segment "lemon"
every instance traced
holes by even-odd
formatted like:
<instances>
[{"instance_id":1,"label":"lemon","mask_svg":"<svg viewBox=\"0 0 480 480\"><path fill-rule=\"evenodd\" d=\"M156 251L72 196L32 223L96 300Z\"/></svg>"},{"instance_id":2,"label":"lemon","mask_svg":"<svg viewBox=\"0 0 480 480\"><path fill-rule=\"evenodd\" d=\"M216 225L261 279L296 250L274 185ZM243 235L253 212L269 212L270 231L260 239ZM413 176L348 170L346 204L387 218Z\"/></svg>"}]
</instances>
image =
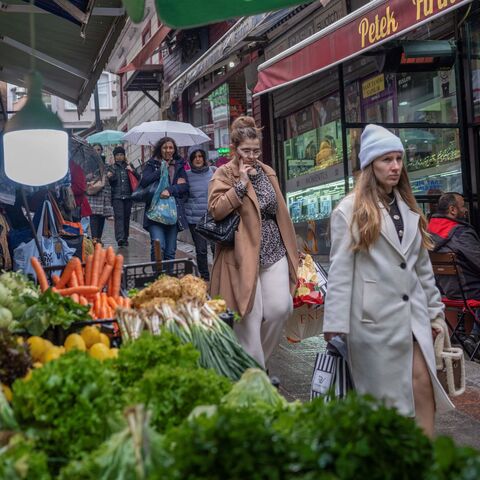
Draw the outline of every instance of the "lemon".
<instances>
[{"instance_id":1,"label":"lemon","mask_svg":"<svg viewBox=\"0 0 480 480\"><path fill-rule=\"evenodd\" d=\"M42 363L47 363L53 360L55 360L59 358L62 354L62 352L60 348L54 346L46 351L45 355L43 357L44 362Z\"/></svg>"},{"instance_id":2,"label":"lemon","mask_svg":"<svg viewBox=\"0 0 480 480\"><path fill-rule=\"evenodd\" d=\"M44 339L45 347L46 345L45 349L48 350L50 348L54 347L53 343L50 341L46 339Z\"/></svg>"},{"instance_id":3,"label":"lemon","mask_svg":"<svg viewBox=\"0 0 480 480\"><path fill-rule=\"evenodd\" d=\"M100 342L109 348L110 348L110 341L109 337L105 334L104 333L100 333Z\"/></svg>"},{"instance_id":4,"label":"lemon","mask_svg":"<svg viewBox=\"0 0 480 480\"><path fill-rule=\"evenodd\" d=\"M102 361L106 359L110 358L110 349L102 343L95 343L89 350L89 355L94 358Z\"/></svg>"},{"instance_id":5,"label":"lemon","mask_svg":"<svg viewBox=\"0 0 480 480\"><path fill-rule=\"evenodd\" d=\"M34 360L37 361L41 359L47 348L46 341L42 338L37 336L33 336L26 339L29 346L31 355Z\"/></svg>"},{"instance_id":6,"label":"lemon","mask_svg":"<svg viewBox=\"0 0 480 480\"><path fill-rule=\"evenodd\" d=\"M86 351L86 345L84 340L82 336L78 334L69 334L64 343L65 350L68 352L72 350L73 349L77 349L82 351Z\"/></svg>"},{"instance_id":7,"label":"lemon","mask_svg":"<svg viewBox=\"0 0 480 480\"><path fill-rule=\"evenodd\" d=\"M12 402L13 396L12 390L7 385L1 384L0 384L3 391L3 393L5 397L8 402Z\"/></svg>"},{"instance_id":8,"label":"lemon","mask_svg":"<svg viewBox=\"0 0 480 480\"><path fill-rule=\"evenodd\" d=\"M92 326L87 326L83 328L81 332L81 336L83 339L87 348L89 348L95 344L100 342L100 332L96 327Z\"/></svg>"},{"instance_id":9,"label":"lemon","mask_svg":"<svg viewBox=\"0 0 480 480\"><path fill-rule=\"evenodd\" d=\"M118 348L111 348L109 352L110 354L110 358L117 358L118 356Z\"/></svg>"},{"instance_id":10,"label":"lemon","mask_svg":"<svg viewBox=\"0 0 480 480\"><path fill-rule=\"evenodd\" d=\"M44 365L40 362L34 362L33 365L34 370L35 369L40 368Z\"/></svg>"}]
</instances>

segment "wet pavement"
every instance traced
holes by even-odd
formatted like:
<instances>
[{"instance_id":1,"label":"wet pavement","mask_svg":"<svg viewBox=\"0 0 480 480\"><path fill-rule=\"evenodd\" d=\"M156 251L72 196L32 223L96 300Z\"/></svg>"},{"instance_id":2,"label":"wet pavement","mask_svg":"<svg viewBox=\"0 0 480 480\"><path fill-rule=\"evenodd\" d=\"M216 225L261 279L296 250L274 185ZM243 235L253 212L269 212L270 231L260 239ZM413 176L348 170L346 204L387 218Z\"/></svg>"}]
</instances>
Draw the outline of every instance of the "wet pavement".
<instances>
[{"instance_id":1,"label":"wet pavement","mask_svg":"<svg viewBox=\"0 0 480 480\"><path fill-rule=\"evenodd\" d=\"M269 363L270 374L278 377L281 382L280 390L288 400L308 401L311 378L316 353L324 348L324 342L322 337L314 337L299 343L293 344L284 339L279 346ZM462 395L452 399L456 406L456 410L445 414L439 414L436 418L436 433L452 436L458 444L467 445L480 449L480 364L466 361L466 392ZM129 247L118 248L118 252L124 255L126 264L148 262L150 258L150 246L148 233L137 223L132 223L129 241ZM195 258L195 253L193 246L188 243L179 241L178 245L177 258ZM106 246L111 245L117 248L113 235L113 221L107 220L103 239Z\"/></svg>"}]
</instances>

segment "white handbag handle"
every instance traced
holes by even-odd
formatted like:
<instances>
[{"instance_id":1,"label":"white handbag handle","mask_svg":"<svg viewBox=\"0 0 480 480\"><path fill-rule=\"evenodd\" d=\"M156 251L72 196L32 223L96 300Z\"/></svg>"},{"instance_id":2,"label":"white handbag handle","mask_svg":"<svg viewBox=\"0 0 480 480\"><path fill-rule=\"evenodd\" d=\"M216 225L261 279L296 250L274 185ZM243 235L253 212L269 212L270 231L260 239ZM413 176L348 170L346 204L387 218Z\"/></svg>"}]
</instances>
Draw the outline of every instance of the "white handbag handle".
<instances>
[{"instance_id":1,"label":"white handbag handle","mask_svg":"<svg viewBox=\"0 0 480 480\"><path fill-rule=\"evenodd\" d=\"M445 369L446 375L448 395L453 396L457 396L462 395L465 391L466 386L465 377L465 361L463 349L456 347L452 347L448 333L448 328L444 320L439 318L434 321L431 325L438 333L434 343L435 358L437 371ZM460 386L456 388L455 383L453 367L454 360L460 362Z\"/></svg>"}]
</instances>

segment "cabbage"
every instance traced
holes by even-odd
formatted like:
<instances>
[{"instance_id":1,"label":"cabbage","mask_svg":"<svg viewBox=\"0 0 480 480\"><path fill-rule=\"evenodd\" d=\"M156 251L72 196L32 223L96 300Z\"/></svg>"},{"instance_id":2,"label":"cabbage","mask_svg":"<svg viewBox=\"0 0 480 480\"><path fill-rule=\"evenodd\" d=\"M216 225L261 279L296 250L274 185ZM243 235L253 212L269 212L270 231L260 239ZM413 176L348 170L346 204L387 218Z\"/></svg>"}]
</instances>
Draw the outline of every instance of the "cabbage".
<instances>
[{"instance_id":1,"label":"cabbage","mask_svg":"<svg viewBox=\"0 0 480 480\"><path fill-rule=\"evenodd\" d=\"M13 320L12 312L8 309L4 307L0 307L0 328L9 328Z\"/></svg>"},{"instance_id":2,"label":"cabbage","mask_svg":"<svg viewBox=\"0 0 480 480\"><path fill-rule=\"evenodd\" d=\"M263 370L251 368L245 372L237 383L233 387L229 393L223 397L222 404L233 408L244 408L253 407L256 409L283 409L289 405L285 398L280 395L275 387L271 383L269 378Z\"/></svg>"}]
</instances>

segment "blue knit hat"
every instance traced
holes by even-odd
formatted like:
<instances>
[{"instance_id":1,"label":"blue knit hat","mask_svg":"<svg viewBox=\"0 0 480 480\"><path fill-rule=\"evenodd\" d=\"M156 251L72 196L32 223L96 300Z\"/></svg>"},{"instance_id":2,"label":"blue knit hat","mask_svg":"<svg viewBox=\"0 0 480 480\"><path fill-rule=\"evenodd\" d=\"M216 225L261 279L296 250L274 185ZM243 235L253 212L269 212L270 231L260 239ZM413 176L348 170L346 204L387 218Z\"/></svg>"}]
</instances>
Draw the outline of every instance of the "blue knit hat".
<instances>
[{"instance_id":1,"label":"blue knit hat","mask_svg":"<svg viewBox=\"0 0 480 480\"><path fill-rule=\"evenodd\" d=\"M376 159L383 155L392 152L401 152L403 156L405 152L403 145L399 137L398 137L383 127L369 123L365 128L361 136L361 145L359 155L361 169L364 169Z\"/></svg>"}]
</instances>

